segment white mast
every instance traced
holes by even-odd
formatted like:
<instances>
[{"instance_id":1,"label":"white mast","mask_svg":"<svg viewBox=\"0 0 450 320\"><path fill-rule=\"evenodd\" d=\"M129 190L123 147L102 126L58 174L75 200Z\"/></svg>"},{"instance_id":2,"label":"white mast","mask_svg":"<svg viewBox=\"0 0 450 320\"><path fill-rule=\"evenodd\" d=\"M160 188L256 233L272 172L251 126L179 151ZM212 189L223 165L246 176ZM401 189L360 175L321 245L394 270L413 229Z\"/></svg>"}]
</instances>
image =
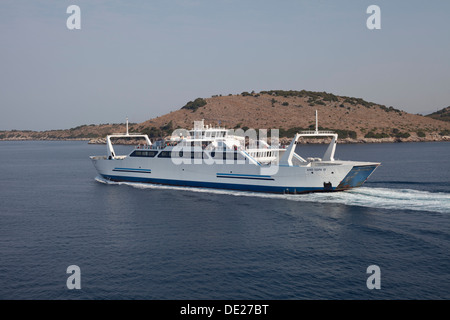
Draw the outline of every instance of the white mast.
<instances>
[{"instance_id":1,"label":"white mast","mask_svg":"<svg viewBox=\"0 0 450 320\"><path fill-rule=\"evenodd\" d=\"M129 135L128 124L128 116L126 119L126 135L128 136Z\"/></svg>"},{"instance_id":2,"label":"white mast","mask_svg":"<svg viewBox=\"0 0 450 320\"><path fill-rule=\"evenodd\" d=\"M316 119L316 123L315 132L317 135L318 131L318 112L316 109L315 113Z\"/></svg>"}]
</instances>

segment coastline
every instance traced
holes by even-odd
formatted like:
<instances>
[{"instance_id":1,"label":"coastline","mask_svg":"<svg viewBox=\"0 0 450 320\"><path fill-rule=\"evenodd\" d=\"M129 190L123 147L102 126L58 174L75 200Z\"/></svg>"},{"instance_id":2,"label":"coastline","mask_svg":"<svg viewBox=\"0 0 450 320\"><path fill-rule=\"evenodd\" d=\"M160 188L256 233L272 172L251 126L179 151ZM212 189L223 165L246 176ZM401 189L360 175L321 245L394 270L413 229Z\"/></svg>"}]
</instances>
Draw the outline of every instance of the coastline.
<instances>
[{"instance_id":1,"label":"coastline","mask_svg":"<svg viewBox=\"0 0 450 320\"><path fill-rule=\"evenodd\" d=\"M394 137L384 138L359 138L355 139L349 138L338 139L336 143L343 144L355 144L378 143L396 143L419 142L450 142L450 136L433 135L428 137L418 137L398 138ZM11 138L6 138L0 139L0 141L88 141L88 144L106 144L106 138L45 138L13 137ZM330 138L324 139L310 139L300 140L298 144L326 144L330 143ZM281 145L288 145L292 138L283 137L279 139ZM124 140L116 142L116 144L128 144L132 145L137 143L134 141L128 141Z\"/></svg>"}]
</instances>

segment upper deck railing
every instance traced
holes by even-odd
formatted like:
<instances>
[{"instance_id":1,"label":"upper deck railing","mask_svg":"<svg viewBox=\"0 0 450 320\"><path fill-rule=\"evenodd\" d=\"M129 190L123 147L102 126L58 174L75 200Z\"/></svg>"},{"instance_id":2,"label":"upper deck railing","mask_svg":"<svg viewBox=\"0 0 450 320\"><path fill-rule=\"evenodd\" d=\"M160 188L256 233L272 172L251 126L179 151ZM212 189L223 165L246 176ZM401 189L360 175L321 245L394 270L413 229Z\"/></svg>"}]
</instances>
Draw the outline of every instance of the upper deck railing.
<instances>
[{"instance_id":1,"label":"upper deck railing","mask_svg":"<svg viewBox=\"0 0 450 320\"><path fill-rule=\"evenodd\" d=\"M301 131L300 134L313 134L311 135L316 134L335 134L335 132L333 131L318 131L311 130L307 131Z\"/></svg>"}]
</instances>

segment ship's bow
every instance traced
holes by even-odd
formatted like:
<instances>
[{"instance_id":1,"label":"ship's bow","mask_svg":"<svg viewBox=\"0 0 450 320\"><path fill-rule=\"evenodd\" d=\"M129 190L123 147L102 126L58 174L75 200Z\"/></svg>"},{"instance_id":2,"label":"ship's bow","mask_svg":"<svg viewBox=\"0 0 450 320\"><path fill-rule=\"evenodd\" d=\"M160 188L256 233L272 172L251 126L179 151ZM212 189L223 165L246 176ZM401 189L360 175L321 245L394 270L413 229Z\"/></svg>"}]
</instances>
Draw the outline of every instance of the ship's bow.
<instances>
[{"instance_id":1,"label":"ship's bow","mask_svg":"<svg viewBox=\"0 0 450 320\"><path fill-rule=\"evenodd\" d=\"M336 188L336 190L345 190L353 188L362 186L365 182L380 164L381 163L370 163L372 164L358 165L354 165L352 168Z\"/></svg>"}]
</instances>

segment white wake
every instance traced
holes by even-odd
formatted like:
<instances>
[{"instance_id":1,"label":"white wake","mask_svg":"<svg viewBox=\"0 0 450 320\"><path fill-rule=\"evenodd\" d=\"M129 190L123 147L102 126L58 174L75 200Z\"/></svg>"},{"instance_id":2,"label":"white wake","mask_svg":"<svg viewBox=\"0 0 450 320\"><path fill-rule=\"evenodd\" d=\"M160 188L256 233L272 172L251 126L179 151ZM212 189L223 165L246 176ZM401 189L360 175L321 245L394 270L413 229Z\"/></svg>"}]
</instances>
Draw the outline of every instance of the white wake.
<instances>
[{"instance_id":1,"label":"white wake","mask_svg":"<svg viewBox=\"0 0 450 320\"><path fill-rule=\"evenodd\" d=\"M292 201L330 203L377 208L423 211L446 213L450 213L450 193L434 192L422 191L410 189L376 188L361 187L347 191L328 193L313 193L296 195L286 194L276 194L229 190L205 188L170 186L143 183L125 182L114 182L106 180L101 177L96 177L96 181L107 184L120 185L126 185L142 189L173 190L240 196L245 196L276 199L283 199Z\"/></svg>"}]
</instances>

